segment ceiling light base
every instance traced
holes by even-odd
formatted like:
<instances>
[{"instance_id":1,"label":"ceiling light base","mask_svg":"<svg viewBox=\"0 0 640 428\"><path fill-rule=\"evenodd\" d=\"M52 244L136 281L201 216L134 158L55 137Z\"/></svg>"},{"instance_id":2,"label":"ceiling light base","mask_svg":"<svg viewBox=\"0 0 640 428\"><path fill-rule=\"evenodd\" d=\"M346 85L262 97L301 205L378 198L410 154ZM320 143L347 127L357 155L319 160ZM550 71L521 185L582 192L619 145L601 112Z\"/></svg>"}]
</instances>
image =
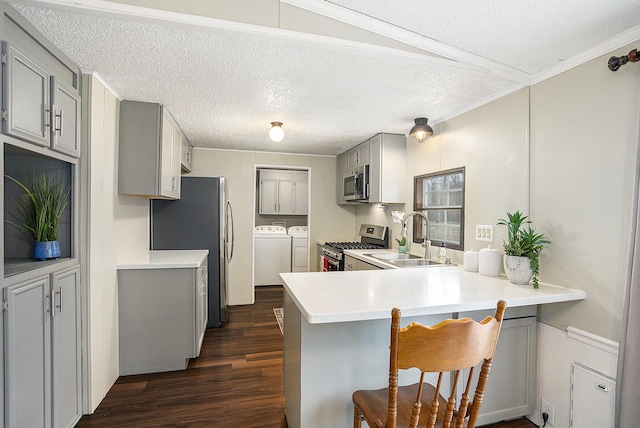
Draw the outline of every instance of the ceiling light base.
<instances>
[{"instance_id":1,"label":"ceiling light base","mask_svg":"<svg viewBox=\"0 0 640 428\"><path fill-rule=\"evenodd\" d=\"M417 118L413 120L415 121L415 125L411 129L409 135L410 136L417 139L421 143L433 134L433 129L428 124L428 118Z\"/></svg>"},{"instance_id":2,"label":"ceiling light base","mask_svg":"<svg viewBox=\"0 0 640 428\"><path fill-rule=\"evenodd\" d=\"M272 127L269 131L269 138L274 142L279 142L283 140L284 136L284 132L282 128L283 123L281 122L271 122Z\"/></svg>"}]
</instances>

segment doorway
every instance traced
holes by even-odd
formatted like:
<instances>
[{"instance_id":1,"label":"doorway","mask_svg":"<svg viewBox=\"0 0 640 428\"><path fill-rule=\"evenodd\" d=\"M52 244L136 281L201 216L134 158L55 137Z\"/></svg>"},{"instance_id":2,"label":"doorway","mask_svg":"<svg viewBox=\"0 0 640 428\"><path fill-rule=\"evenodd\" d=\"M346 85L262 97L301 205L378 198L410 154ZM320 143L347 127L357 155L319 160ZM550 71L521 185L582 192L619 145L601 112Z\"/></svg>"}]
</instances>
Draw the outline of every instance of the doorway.
<instances>
[{"instance_id":1,"label":"doorway","mask_svg":"<svg viewBox=\"0 0 640 428\"><path fill-rule=\"evenodd\" d=\"M252 275L254 287L277 285L282 285L279 273L286 272L305 272L309 270L309 255L310 183L311 169L307 167L297 167L273 165L256 165L254 172L255 184L254 188L253 259L253 270Z\"/></svg>"}]
</instances>

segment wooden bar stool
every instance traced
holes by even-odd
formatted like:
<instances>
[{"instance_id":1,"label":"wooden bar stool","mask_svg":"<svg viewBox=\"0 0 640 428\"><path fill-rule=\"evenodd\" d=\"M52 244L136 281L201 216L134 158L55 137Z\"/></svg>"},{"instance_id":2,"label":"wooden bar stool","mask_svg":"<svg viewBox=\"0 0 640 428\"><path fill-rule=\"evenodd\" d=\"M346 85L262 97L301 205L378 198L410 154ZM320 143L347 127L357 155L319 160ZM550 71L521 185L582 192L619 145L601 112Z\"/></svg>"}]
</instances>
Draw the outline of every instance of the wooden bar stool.
<instances>
[{"instance_id":1,"label":"wooden bar stool","mask_svg":"<svg viewBox=\"0 0 640 428\"><path fill-rule=\"evenodd\" d=\"M354 428L361 428L361 421L365 420L371 428L422 427L463 428L474 428L481 405L494 354L501 328L506 302L500 299L494 315L477 322L469 318L445 320L431 327L416 323L400 328L401 311L395 307L392 311L389 379L389 387L377 390L360 390L353 393L354 415ZM416 367L421 371L419 383L408 386L398 386L398 371ZM450 371L454 380L450 396L446 399L441 393L443 375ZM455 398L457 385L468 372L466 385L457 408ZM439 373L436 386L424 382L425 373ZM472 387L473 369L483 360L476 386ZM427 406L430 411L421 413L422 405Z\"/></svg>"}]
</instances>

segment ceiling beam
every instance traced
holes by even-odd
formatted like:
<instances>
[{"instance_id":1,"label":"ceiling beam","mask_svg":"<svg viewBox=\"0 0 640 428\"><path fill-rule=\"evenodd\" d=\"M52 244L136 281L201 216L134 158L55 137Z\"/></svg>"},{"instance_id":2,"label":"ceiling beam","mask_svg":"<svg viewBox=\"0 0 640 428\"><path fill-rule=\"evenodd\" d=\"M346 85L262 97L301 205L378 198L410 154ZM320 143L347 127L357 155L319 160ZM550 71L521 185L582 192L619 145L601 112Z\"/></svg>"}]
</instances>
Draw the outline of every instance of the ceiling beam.
<instances>
[{"instance_id":1,"label":"ceiling beam","mask_svg":"<svg viewBox=\"0 0 640 428\"><path fill-rule=\"evenodd\" d=\"M287 30L287 23L282 23L286 28L279 28L281 23L261 25L213 17L210 9L207 16L179 12L181 3L175 3L175 10L164 10L105 0L5 0L10 3L29 5L35 7L72 11L81 11L92 14L117 16L155 22L162 21L189 27L197 27L248 34L257 37L289 43L326 48L334 51L402 62L402 63L488 77L496 77L517 83L528 84L530 76L469 53L451 47L416 34L348 10L323 2L304 0L286 0L271 2L278 8L281 2L291 7L297 7L416 48L417 50L407 50L326 35L306 32ZM183 9L193 12L193 8ZM233 3L243 4L237 0Z\"/></svg>"}]
</instances>

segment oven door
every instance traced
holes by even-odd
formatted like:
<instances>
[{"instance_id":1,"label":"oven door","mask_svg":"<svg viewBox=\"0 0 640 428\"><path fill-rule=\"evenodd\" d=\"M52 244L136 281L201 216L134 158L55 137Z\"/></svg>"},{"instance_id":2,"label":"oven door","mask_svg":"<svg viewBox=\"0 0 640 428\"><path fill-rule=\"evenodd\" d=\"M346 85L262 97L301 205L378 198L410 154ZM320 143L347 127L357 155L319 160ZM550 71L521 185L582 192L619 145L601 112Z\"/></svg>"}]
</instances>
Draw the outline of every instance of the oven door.
<instances>
[{"instance_id":1,"label":"oven door","mask_svg":"<svg viewBox=\"0 0 640 428\"><path fill-rule=\"evenodd\" d=\"M321 255L320 258L320 267L322 272L340 271L340 263L334 259L331 258L323 255Z\"/></svg>"},{"instance_id":2,"label":"oven door","mask_svg":"<svg viewBox=\"0 0 640 428\"><path fill-rule=\"evenodd\" d=\"M368 199L368 165L357 167L351 174L343 176L343 200L364 200Z\"/></svg>"}]
</instances>

